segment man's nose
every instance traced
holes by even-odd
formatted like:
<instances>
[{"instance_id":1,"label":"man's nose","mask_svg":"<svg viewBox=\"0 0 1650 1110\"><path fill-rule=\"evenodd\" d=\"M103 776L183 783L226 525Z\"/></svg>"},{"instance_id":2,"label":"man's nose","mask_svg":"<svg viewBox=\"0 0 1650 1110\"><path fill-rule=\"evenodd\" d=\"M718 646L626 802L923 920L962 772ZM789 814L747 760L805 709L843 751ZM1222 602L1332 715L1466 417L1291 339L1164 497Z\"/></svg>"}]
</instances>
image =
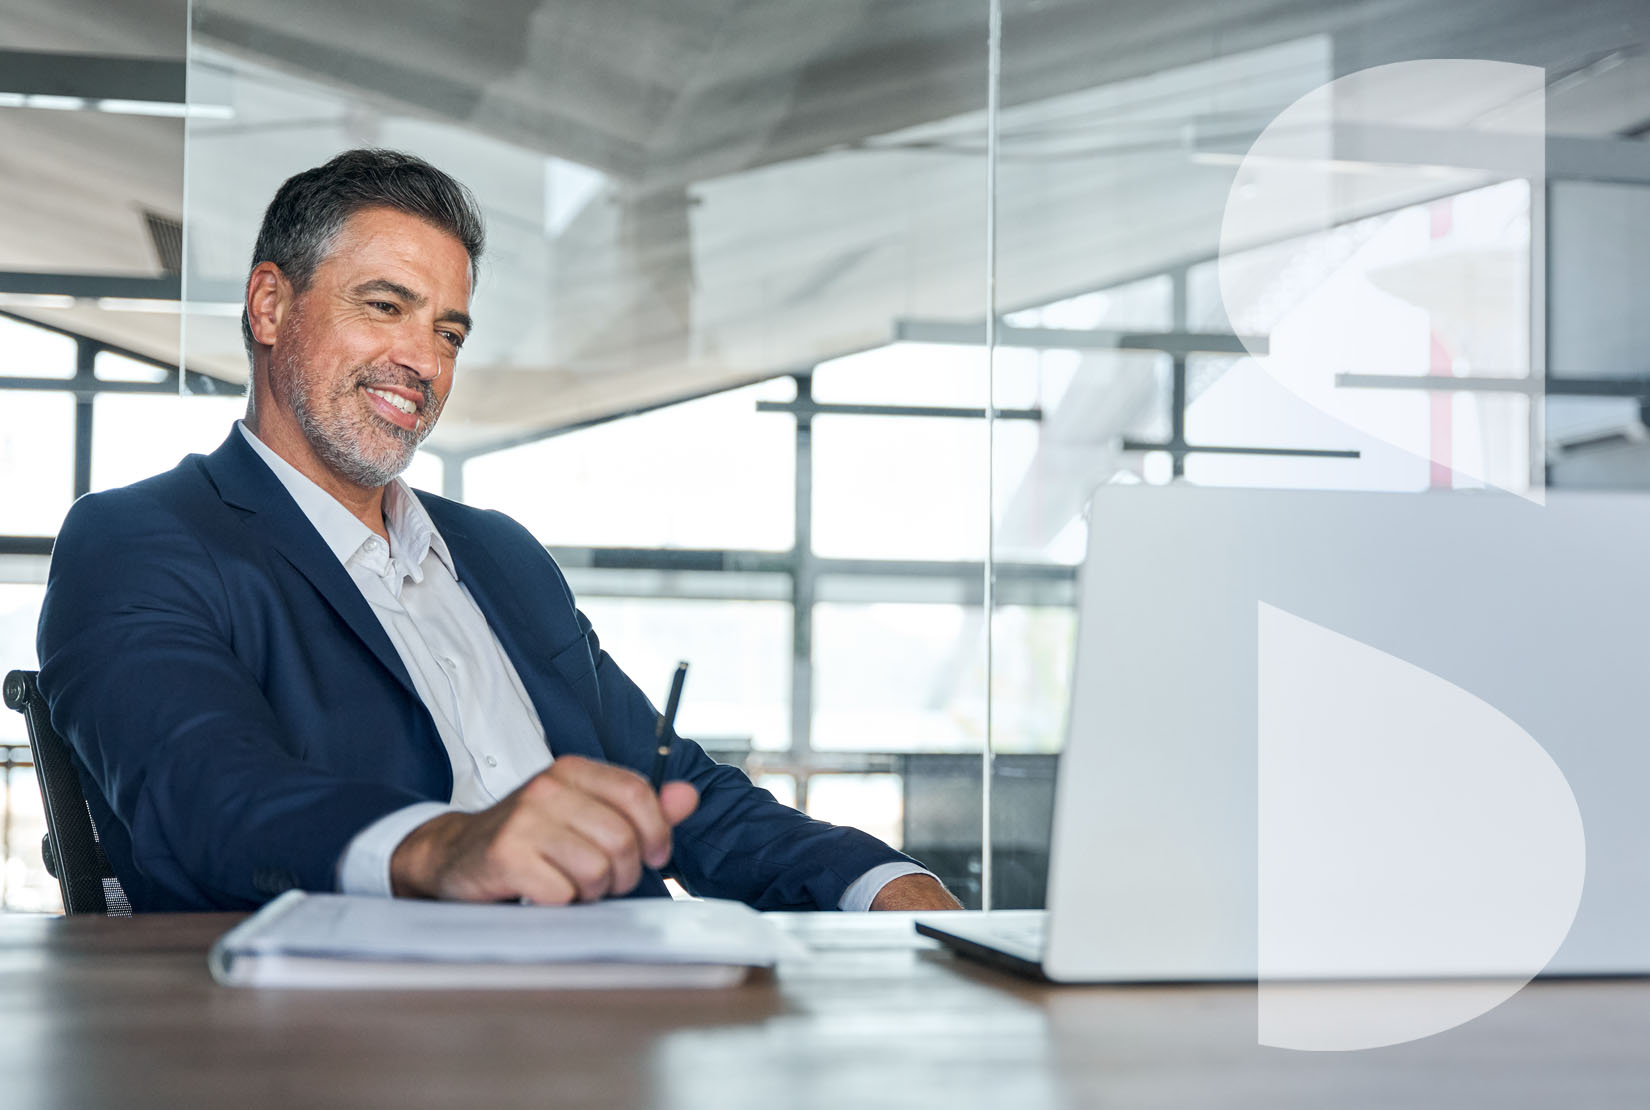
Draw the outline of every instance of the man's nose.
<instances>
[{"instance_id":1,"label":"man's nose","mask_svg":"<svg viewBox=\"0 0 1650 1110\"><path fill-rule=\"evenodd\" d=\"M420 380L431 381L440 376L443 361L436 337L420 337L408 335L400 342L393 354L394 360L414 373Z\"/></svg>"}]
</instances>

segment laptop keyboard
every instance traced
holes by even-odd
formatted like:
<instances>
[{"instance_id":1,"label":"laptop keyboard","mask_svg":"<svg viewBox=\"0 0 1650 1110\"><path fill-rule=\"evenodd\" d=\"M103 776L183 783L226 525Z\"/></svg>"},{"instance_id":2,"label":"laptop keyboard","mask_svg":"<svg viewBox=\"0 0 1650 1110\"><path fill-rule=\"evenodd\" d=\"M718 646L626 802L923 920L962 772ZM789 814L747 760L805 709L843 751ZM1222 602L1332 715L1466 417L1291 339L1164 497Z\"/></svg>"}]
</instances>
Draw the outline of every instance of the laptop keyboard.
<instances>
[{"instance_id":1,"label":"laptop keyboard","mask_svg":"<svg viewBox=\"0 0 1650 1110\"><path fill-rule=\"evenodd\" d=\"M1002 924L994 927L993 932L1007 940L1030 947L1040 949L1043 944L1046 933L1046 917L1040 917L1034 920Z\"/></svg>"}]
</instances>

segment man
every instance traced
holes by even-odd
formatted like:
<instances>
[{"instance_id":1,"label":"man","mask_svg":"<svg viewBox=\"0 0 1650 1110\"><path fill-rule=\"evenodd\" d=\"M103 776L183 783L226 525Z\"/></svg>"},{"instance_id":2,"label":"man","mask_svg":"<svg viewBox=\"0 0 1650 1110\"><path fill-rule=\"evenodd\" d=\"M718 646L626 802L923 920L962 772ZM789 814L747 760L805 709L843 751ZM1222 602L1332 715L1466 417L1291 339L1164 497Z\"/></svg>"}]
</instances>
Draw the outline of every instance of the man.
<instances>
[{"instance_id":1,"label":"man","mask_svg":"<svg viewBox=\"0 0 1650 1110\"><path fill-rule=\"evenodd\" d=\"M471 326L468 309L483 243L481 218L467 189L419 159L386 151L352 151L286 181L268 208L253 255L242 324L253 369L247 415L218 450L136 485L80 499L63 523L39 627L40 685L75 756L104 848L135 910L249 908L289 888L477 900L586 901L623 894L664 894L663 872L696 893L741 899L760 908L952 909L957 903L928 872L870 836L808 819L678 739L658 793L639 775L654 751L654 708L603 651L545 549L511 519L412 491L397 478L438 418Z\"/></svg>"}]
</instances>

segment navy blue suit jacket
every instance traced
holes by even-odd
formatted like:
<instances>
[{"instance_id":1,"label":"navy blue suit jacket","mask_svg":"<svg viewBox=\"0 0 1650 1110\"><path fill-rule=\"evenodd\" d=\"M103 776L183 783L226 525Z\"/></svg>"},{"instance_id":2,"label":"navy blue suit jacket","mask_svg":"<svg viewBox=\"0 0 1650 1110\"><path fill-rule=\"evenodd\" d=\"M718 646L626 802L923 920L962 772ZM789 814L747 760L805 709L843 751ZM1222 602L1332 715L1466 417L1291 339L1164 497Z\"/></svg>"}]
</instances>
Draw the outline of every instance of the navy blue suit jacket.
<instances>
[{"instance_id":1,"label":"navy blue suit jacket","mask_svg":"<svg viewBox=\"0 0 1650 1110\"><path fill-rule=\"evenodd\" d=\"M107 855L135 910L245 909L288 889L335 890L337 861L351 837L378 818L413 802L451 798L450 758L397 653L349 575L263 461L234 429L220 449L132 486L80 498L67 516L54 549L39 630L40 677L54 725L74 751ZM419 493L467 586L519 673L556 755L579 754L646 771L652 760L655 708L603 650L549 553L510 517ZM761 908L834 908L848 884L875 865L907 858L864 833L811 820L754 786L738 769L712 762L696 744L678 739L667 774L701 790L700 808L675 831L671 873L694 893L738 899ZM637 893L664 894L661 875L647 871Z\"/></svg>"}]
</instances>

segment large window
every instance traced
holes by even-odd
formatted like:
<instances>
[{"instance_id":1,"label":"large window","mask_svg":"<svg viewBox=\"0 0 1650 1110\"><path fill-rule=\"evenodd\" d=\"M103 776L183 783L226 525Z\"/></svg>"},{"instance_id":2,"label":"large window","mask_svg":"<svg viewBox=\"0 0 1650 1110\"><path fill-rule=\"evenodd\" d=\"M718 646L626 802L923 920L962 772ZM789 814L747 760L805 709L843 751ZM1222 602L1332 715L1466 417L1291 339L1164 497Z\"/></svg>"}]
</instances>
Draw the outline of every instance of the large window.
<instances>
[{"instance_id":1,"label":"large window","mask_svg":"<svg viewBox=\"0 0 1650 1110\"><path fill-rule=\"evenodd\" d=\"M785 420L756 413L757 400L788 400L790 381L783 378L470 458L463 471L466 502L511 513L546 544L622 547L788 549L792 543L794 448Z\"/></svg>"},{"instance_id":2,"label":"large window","mask_svg":"<svg viewBox=\"0 0 1650 1110\"><path fill-rule=\"evenodd\" d=\"M0 498L0 534L52 536L73 500L75 467L74 446L75 401L67 393L0 391L0 473L6 476L5 496Z\"/></svg>"},{"instance_id":3,"label":"large window","mask_svg":"<svg viewBox=\"0 0 1650 1110\"><path fill-rule=\"evenodd\" d=\"M76 344L71 337L34 326L22 320L0 317L0 378L72 379L76 372Z\"/></svg>"},{"instance_id":4,"label":"large window","mask_svg":"<svg viewBox=\"0 0 1650 1110\"><path fill-rule=\"evenodd\" d=\"M815 548L821 556L942 560L983 559L988 540L985 506L978 496L987 468L987 444L982 421L953 419L896 420L875 416L821 416L814 422L815 480Z\"/></svg>"},{"instance_id":5,"label":"large window","mask_svg":"<svg viewBox=\"0 0 1650 1110\"><path fill-rule=\"evenodd\" d=\"M93 491L121 486L169 469L189 453L207 453L217 448L247 407L244 397L181 397L176 395L106 394L96 397L93 407L94 427L91 480Z\"/></svg>"},{"instance_id":6,"label":"large window","mask_svg":"<svg viewBox=\"0 0 1650 1110\"><path fill-rule=\"evenodd\" d=\"M690 678L677 720L678 731L717 751L734 753L751 750L784 751L790 747L789 683L790 608L780 601L601 596L586 591L579 604L597 630L603 647L658 706L663 706L672 674L679 659L691 661Z\"/></svg>"}]
</instances>

